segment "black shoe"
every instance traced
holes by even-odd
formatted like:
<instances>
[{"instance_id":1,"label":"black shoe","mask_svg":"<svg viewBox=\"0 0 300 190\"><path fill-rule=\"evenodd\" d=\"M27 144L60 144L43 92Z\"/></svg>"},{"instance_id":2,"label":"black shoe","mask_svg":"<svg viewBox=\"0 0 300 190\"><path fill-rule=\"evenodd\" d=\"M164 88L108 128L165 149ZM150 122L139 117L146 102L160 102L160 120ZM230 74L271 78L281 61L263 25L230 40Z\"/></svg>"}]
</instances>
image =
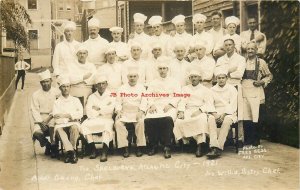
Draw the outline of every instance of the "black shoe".
<instances>
[{"instance_id":1,"label":"black shoe","mask_svg":"<svg viewBox=\"0 0 300 190\"><path fill-rule=\"evenodd\" d=\"M123 156L124 158L128 158L129 156L129 151L128 147L124 147L124 151Z\"/></svg>"},{"instance_id":2,"label":"black shoe","mask_svg":"<svg viewBox=\"0 0 300 190\"><path fill-rule=\"evenodd\" d=\"M196 157L202 157L203 156L202 147L201 149L202 144L198 144L197 146L196 153L195 152Z\"/></svg>"},{"instance_id":3,"label":"black shoe","mask_svg":"<svg viewBox=\"0 0 300 190\"><path fill-rule=\"evenodd\" d=\"M89 159L90 158L91 159L95 159L97 157L96 148L94 143L92 143L90 144L91 152Z\"/></svg>"},{"instance_id":4,"label":"black shoe","mask_svg":"<svg viewBox=\"0 0 300 190\"><path fill-rule=\"evenodd\" d=\"M138 147L136 147L136 156L138 157L140 157L144 154L140 151L142 150Z\"/></svg>"},{"instance_id":5,"label":"black shoe","mask_svg":"<svg viewBox=\"0 0 300 190\"><path fill-rule=\"evenodd\" d=\"M208 158L210 159L214 159L219 157L220 155L221 157L221 150L219 148L213 147L212 146L211 150L207 155Z\"/></svg>"},{"instance_id":6,"label":"black shoe","mask_svg":"<svg viewBox=\"0 0 300 190\"><path fill-rule=\"evenodd\" d=\"M108 149L107 145L104 144L103 147L102 154L100 158L100 162L106 162L107 160L107 153Z\"/></svg>"},{"instance_id":7,"label":"black shoe","mask_svg":"<svg viewBox=\"0 0 300 190\"><path fill-rule=\"evenodd\" d=\"M45 151L45 155L49 156L50 154L51 156L51 145L52 144L48 143L46 145Z\"/></svg>"},{"instance_id":8,"label":"black shoe","mask_svg":"<svg viewBox=\"0 0 300 190\"><path fill-rule=\"evenodd\" d=\"M256 146L260 145L260 141L261 140L257 139L253 141L252 146L258 147Z\"/></svg>"},{"instance_id":9,"label":"black shoe","mask_svg":"<svg viewBox=\"0 0 300 190\"><path fill-rule=\"evenodd\" d=\"M59 156L58 145L51 145L51 158L58 158Z\"/></svg>"},{"instance_id":10,"label":"black shoe","mask_svg":"<svg viewBox=\"0 0 300 190\"><path fill-rule=\"evenodd\" d=\"M171 155L170 148L166 147L164 149L164 158L167 159L171 158Z\"/></svg>"},{"instance_id":11,"label":"black shoe","mask_svg":"<svg viewBox=\"0 0 300 190\"><path fill-rule=\"evenodd\" d=\"M156 148L154 147L152 147L148 153L149 156L152 156L156 154Z\"/></svg>"},{"instance_id":12,"label":"black shoe","mask_svg":"<svg viewBox=\"0 0 300 190\"><path fill-rule=\"evenodd\" d=\"M74 164L78 162L78 159L75 151L72 151L71 157L70 160L72 164Z\"/></svg>"},{"instance_id":13,"label":"black shoe","mask_svg":"<svg viewBox=\"0 0 300 190\"><path fill-rule=\"evenodd\" d=\"M65 157L64 162L66 163L70 163L72 158L73 152L74 151L68 151L66 156Z\"/></svg>"}]
</instances>

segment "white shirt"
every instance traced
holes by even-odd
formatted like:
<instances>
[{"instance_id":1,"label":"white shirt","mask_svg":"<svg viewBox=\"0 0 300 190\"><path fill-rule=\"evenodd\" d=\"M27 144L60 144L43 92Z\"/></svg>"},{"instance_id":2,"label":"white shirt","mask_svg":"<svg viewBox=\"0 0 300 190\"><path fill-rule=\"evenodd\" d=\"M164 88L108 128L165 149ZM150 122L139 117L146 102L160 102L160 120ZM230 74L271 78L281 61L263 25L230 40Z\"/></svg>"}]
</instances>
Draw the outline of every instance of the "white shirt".
<instances>
[{"instance_id":1,"label":"white shirt","mask_svg":"<svg viewBox=\"0 0 300 190\"><path fill-rule=\"evenodd\" d=\"M207 55L211 54L214 47L214 40L213 35L203 30L201 33L196 32L192 38L192 43L198 41L202 41L206 43L207 44L206 47L206 55Z\"/></svg>"},{"instance_id":2,"label":"white shirt","mask_svg":"<svg viewBox=\"0 0 300 190\"><path fill-rule=\"evenodd\" d=\"M236 113L237 111L237 91L235 87L229 84L227 84L222 88L217 84L211 88L212 93L214 101L214 106L216 110L215 110L218 114L222 114L225 113L231 115Z\"/></svg>"},{"instance_id":3,"label":"white shirt","mask_svg":"<svg viewBox=\"0 0 300 190\"><path fill-rule=\"evenodd\" d=\"M167 49L167 55L173 57L175 57L176 56L173 50L174 50L174 45L179 42L184 44L186 49L186 53L187 55L189 48L188 50L190 43L191 45L192 39L192 35L186 32L184 32L181 34L180 34L176 32L177 33L173 36L170 36L170 39L167 45L168 46Z\"/></svg>"},{"instance_id":4,"label":"white shirt","mask_svg":"<svg viewBox=\"0 0 300 190\"><path fill-rule=\"evenodd\" d=\"M30 67L30 65L26 62L24 60L22 61L18 61L15 65L15 70L28 70Z\"/></svg>"},{"instance_id":5,"label":"white shirt","mask_svg":"<svg viewBox=\"0 0 300 190\"><path fill-rule=\"evenodd\" d=\"M107 90L106 89L102 95L100 95L98 91L97 91L90 95L87 101L86 108L87 117L90 118L95 118L102 117L111 119L112 117L115 106L115 98L111 96L111 92ZM93 105L101 109L97 111L97 110L93 108Z\"/></svg>"},{"instance_id":6,"label":"white shirt","mask_svg":"<svg viewBox=\"0 0 300 190\"><path fill-rule=\"evenodd\" d=\"M77 119L78 120L82 118L83 116L83 107L79 99L70 95L66 98L62 96L61 96L54 102L53 111L53 116L57 115L58 114L70 114L72 119L73 120Z\"/></svg>"},{"instance_id":7,"label":"white shirt","mask_svg":"<svg viewBox=\"0 0 300 190\"><path fill-rule=\"evenodd\" d=\"M130 49L128 45L128 44L125 43L120 41L118 42L113 41L109 43L109 46L114 47L112 48L116 49L116 53L118 57L122 57L126 56L128 59L130 56Z\"/></svg>"},{"instance_id":8,"label":"white shirt","mask_svg":"<svg viewBox=\"0 0 300 190\"><path fill-rule=\"evenodd\" d=\"M228 69L229 74L229 78L227 82L230 84L236 85L239 84L242 79L246 66L246 61L244 57L234 52L232 56L229 58L227 54L224 55L217 60L216 67L223 67L226 69Z\"/></svg>"},{"instance_id":9,"label":"white shirt","mask_svg":"<svg viewBox=\"0 0 300 190\"><path fill-rule=\"evenodd\" d=\"M223 36L217 43L214 50L216 50L221 49L224 45L224 40L225 40L229 38L233 39L235 44L235 48L237 52L238 53L240 54L241 53L241 49L243 41L244 40L240 37L241 36L237 34L229 35L231 34L227 34Z\"/></svg>"},{"instance_id":10,"label":"white shirt","mask_svg":"<svg viewBox=\"0 0 300 190\"><path fill-rule=\"evenodd\" d=\"M170 36L162 32L159 36L154 35L152 36L151 37L151 42L150 47L152 44L159 43L162 45L162 55L167 56L168 54L168 44L170 40Z\"/></svg>"},{"instance_id":11,"label":"white shirt","mask_svg":"<svg viewBox=\"0 0 300 190\"><path fill-rule=\"evenodd\" d=\"M35 123L39 122L43 122L43 116L42 118L41 114L47 114L49 115L52 114L52 111L55 100L60 96L60 92L57 88L51 87L49 91L45 91L41 89L38 90L34 92L31 99L31 103L30 107L33 118Z\"/></svg>"},{"instance_id":12,"label":"white shirt","mask_svg":"<svg viewBox=\"0 0 300 190\"><path fill-rule=\"evenodd\" d=\"M201 109L202 112L210 112L214 111L213 101L211 91L207 88L201 84L200 83L196 86L194 86L191 84L187 85L182 88L182 93L185 94L189 94L190 96L185 98L181 98L181 99L178 106L178 111L183 111L183 112L187 109L191 109L196 108Z\"/></svg>"},{"instance_id":13,"label":"white shirt","mask_svg":"<svg viewBox=\"0 0 300 190\"><path fill-rule=\"evenodd\" d=\"M264 40L260 42L256 42L258 48L257 52L258 54L262 54L262 56L265 52L266 48L266 44L267 40L265 34L264 34L261 32L257 30L254 30L254 37L256 37L258 35L262 35L264 36ZM251 30L246 30L248 31L242 31L240 35L243 40L242 48L246 49L246 46L249 41L250 43L251 32L252 34ZM255 41L255 38L254 39Z\"/></svg>"},{"instance_id":14,"label":"white shirt","mask_svg":"<svg viewBox=\"0 0 300 190\"><path fill-rule=\"evenodd\" d=\"M109 74L107 75L108 81L108 85L107 89L112 92L116 92L118 88L122 85L122 64L119 63L121 62L114 62L113 64L109 63L105 63L105 64L98 68L97 73L101 72Z\"/></svg>"},{"instance_id":15,"label":"white shirt","mask_svg":"<svg viewBox=\"0 0 300 190\"><path fill-rule=\"evenodd\" d=\"M217 42L219 42L223 37L226 33L226 30L225 29L221 27L219 31L217 31L213 28L212 28L207 32L210 33L213 37L213 45L214 43L213 47L215 48Z\"/></svg>"},{"instance_id":16,"label":"white shirt","mask_svg":"<svg viewBox=\"0 0 300 190\"><path fill-rule=\"evenodd\" d=\"M123 61L122 68L122 78L123 84L127 84L128 82L128 77L127 79L128 71L128 67L137 67L138 69L138 73L139 77L138 82L139 83L144 85L146 82L146 63L145 61L141 59L137 61L138 60L130 59L124 62Z\"/></svg>"},{"instance_id":17,"label":"white shirt","mask_svg":"<svg viewBox=\"0 0 300 190\"><path fill-rule=\"evenodd\" d=\"M187 85L188 81L188 68L190 64L190 63L185 60L186 59L178 60L177 58L173 58L175 59L172 59L169 65L170 73L170 77L174 78L175 79L179 82L181 86L183 86Z\"/></svg>"},{"instance_id":18,"label":"white shirt","mask_svg":"<svg viewBox=\"0 0 300 190\"><path fill-rule=\"evenodd\" d=\"M78 41L74 40L71 42L69 42L65 40L65 41L58 43L55 48L53 56L52 64L54 71L54 76L59 75L67 71L68 70L68 66L73 63L77 60L76 54L76 50L80 44Z\"/></svg>"},{"instance_id":19,"label":"white shirt","mask_svg":"<svg viewBox=\"0 0 300 190\"><path fill-rule=\"evenodd\" d=\"M191 67L194 68L195 68L202 74L201 78L203 79L201 80L208 80L208 81L212 80L213 75L215 67L216 64L214 59L210 57L206 56L205 56L201 59L199 60L198 58L193 60L191 63Z\"/></svg>"},{"instance_id":20,"label":"white shirt","mask_svg":"<svg viewBox=\"0 0 300 190\"><path fill-rule=\"evenodd\" d=\"M82 64L77 61L75 61L75 63L70 66L68 72L65 74L69 76L69 81L70 79L71 84L76 84L81 82L85 82L85 83L90 85L94 82L92 80L94 75L96 71L96 69L95 65L91 63L86 61L86 63ZM92 73L92 75L87 79L83 80L84 75L89 74L87 73Z\"/></svg>"},{"instance_id":21,"label":"white shirt","mask_svg":"<svg viewBox=\"0 0 300 190\"><path fill-rule=\"evenodd\" d=\"M105 39L99 36L98 34L98 37L94 39L89 38L89 39L84 42L84 44L88 49L88 61L94 64L95 64L96 67L103 65L105 62L105 51L107 50L109 42Z\"/></svg>"},{"instance_id":22,"label":"white shirt","mask_svg":"<svg viewBox=\"0 0 300 190\"><path fill-rule=\"evenodd\" d=\"M151 54L150 45L151 41L151 37L143 32L139 34L138 35L135 31L133 39L129 39L128 42L129 49L134 42L139 42L137 43L141 44L142 48L142 52L141 57L143 59L147 59L150 54Z\"/></svg>"}]
</instances>

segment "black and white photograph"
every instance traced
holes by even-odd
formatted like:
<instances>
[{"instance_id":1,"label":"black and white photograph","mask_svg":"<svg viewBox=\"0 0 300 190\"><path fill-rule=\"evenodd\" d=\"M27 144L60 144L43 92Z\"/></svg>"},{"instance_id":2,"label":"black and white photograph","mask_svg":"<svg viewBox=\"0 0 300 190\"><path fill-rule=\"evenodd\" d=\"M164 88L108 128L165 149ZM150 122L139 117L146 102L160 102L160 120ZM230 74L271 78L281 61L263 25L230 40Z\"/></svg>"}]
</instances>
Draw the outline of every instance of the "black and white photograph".
<instances>
[{"instance_id":1,"label":"black and white photograph","mask_svg":"<svg viewBox=\"0 0 300 190\"><path fill-rule=\"evenodd\" d=\"M50 0L0 0L0 190L203 190L300 190L299 175L299 10L299 1L266 0Z\"/></svg>"}]
</instances>

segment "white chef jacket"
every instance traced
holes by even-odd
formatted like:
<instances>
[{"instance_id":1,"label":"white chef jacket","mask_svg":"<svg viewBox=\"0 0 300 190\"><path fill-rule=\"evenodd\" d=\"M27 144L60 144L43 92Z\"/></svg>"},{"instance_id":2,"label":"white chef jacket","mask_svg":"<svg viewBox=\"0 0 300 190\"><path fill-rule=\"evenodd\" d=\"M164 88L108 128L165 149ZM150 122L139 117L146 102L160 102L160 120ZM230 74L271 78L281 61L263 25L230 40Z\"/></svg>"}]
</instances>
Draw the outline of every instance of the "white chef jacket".
<instances>
[{"instance_id":1,"label":"white chef jacket","mask_svg":"<svg viewBox=\"0 0 300 190\"><path fill-rule=\"evenodd\" d=\"M128 71L128 67L138 67L138 72L139 77L138 82L139 83L144 85L146 81L146 62L144 60L140 59L138 61L131 58L132 59L126 60L128 61L123 62L122 67L122 78L123 84L127 84L128 82L128 77L127 79Z\"/></svg>"},{"instance_id":2,"label":"white chef jacket","mask_svg":"<svg viewBox=\"0 0 300 190\"><path fill-rule=\"evenodd\" d=\"M141 57L143 59L147 59L148 57L151 53L150 47L151 41L151 37L143 32L139 34L138 35L135 31L133 39L129 39L128 42L129 49L133 43L136 42L140 44L141 44L142 48L142 52Z\"/></svg>"},{"instance_id":3,"label":"white chef jacket","mask_svg":"<svg viewBox=\"0 0 300 190\"><path fill-rule=\"evenodd\" d=\"M120 41L118 42L113 41L109 43L109 46L114 48L116 50L116 54L118 57L127 56L129 59L130 55L130 49L128 45L128 44L125 43Z\"/></svg>"},{"instance_id":4,"label":"white chef jacket","mask_svg":"<svg viewBox=\"0 0 300 190\"><path fill-rule=\"evenodd\" d=\"M166 34L163 32L162 31L161 35L157 36L155 35L151 36L151 40L150 47L152 44L159 43L162 45L162 55L167 56L168 56L168 44L170 40L170 36Z\"/></svg>"},{"instance_id":5,"label":"white chef jacket","mask_svg":"<svg viewBox=\"0 0 300 190\"><path fill-rule=\"evenodd\" d=\"M192 39L192 35L186 32L181 33L183 34L178 34L176 31L176 34L174 36L170 36L169 39L169 41L167 45L168 46L167 49L167 54L168 56L175 57L176 56L174 52L174 45L179 42L184 44L186 49L186 53L187 55L189 48L188 50L190 43L191 45Z\"/></svg>"},{"instance_id":6,"label":"white chef jacket","mask_svg":"<svg viewBox=\"0 0 300 190\"><path fill-rule=\"evenodd\" d=\"M214 72L215 66L216 64L214 59L205 55L202 59L199 60L198 58L193 60L190 65L191 65L192 68L195 68L201 73L202 77L201 75L202 80L212 80L212 79Z\"/></svg>"},{"instance_id":7,"label":"white chef jacket","mask_svg":"<svg viewBox=\"0 0 300 190\"><path fill-rule=\"evenodd\" d=\"M179 82L173 78L172 78L168 76L165 78L158 77L160 78L154 80L150 83L148 88L147 90L147 94L154 94L159 96L157 97L148 97L148 108L150 108L153 104L157 109L157 113L152 114L148 112L146 116L146 118L156 118L165 117L169 116L172 117L173 121L176 119L177 113L177 106L180 99L179 97L175 97L174 98L173 93L181 93L181 88ZM171 108L168 112L164 113L163 111L164 107L168 105L170 104L175 108ZM169 95L166 97L160 96L158 95L163 95L161 94L165 94Z\"/></svg>"},{"instance_id":8,"label":"white chef jacket","mask_svg":"<svg viewBox=\"0 0 300 190\"><path fill-rule=\"evenodd\" d=\"M210 33L213 37L213 43L214 45L213 44L214 50L217 43L218 42L222 39L225 34L226 36L226 29L225 29L221 27L219 31L214 30L214 28L212 28L207 32Z\"/></svg>"},{"instance_id":9,"label":"white chef jacket","mask_svg":"<svg viewBox=\"0 0 300 190\"><path fill-rule=\"evenodd\" d=\"M87 61L86 60L85 64L82 64L77 61L75 61L75 63L70 66L67 73L66 73L69 77L71 84L77 84L81 82L84 82L89 85L92 85L93 81L92 80L94 73L95 75L96 69L95 65ZM84 80L83 78L85 74L89 74L87 73L92 73L91 77L88 77L90 78Z\"/></svg>"},{"instance_id":10,"label":"white chef jacket","mask_svg":"<svg viewBox=\"0 0 300 190\"><path fill-rule=\"evenodd\" d=\"M192 43L198 41L202 41L206 43L206 55L207 55L211 54L214 47L214 40L213 35L203 30L201 33L196 32L192 38L191 44Z\"/></svg>"},{"instance_id":11,"label":"white chef jacket","mask_svg":"<svg viewBox=\"0 0 300 190\"><path fill-rule=\"evenodd\" d=\"M254 37L256 37L258 35L262 35L264 36L264 40L260 42L256 42L258 48L257 52L258 54L262 54L262 56L265 52L266 48L266 44L267 40L265 34L261 32L256 29L255 31L254 29ZM243 40L242 48L246 49L246 46L249 41L250 43L251 32L252 34L251 30L246 30L248 31L242 31L240 35Z\"/></svg>"},{"instance_id":12,"label":"white chef jacket","mask_svg":"<svg viewBox=\"0 0 300 190\"><path fill-rule=\"evenodd\" d=\"M122 84L122 65L120 62L116 61L115 62L111 64L112 63L106 63L100 67L98 68L97 73L103 72L101 73L107 73L108 83L107 89L112 92L117 92L117 90Z\"/></svg>"},{"instance_id":13,"label":"white chef jacket","mask_svg":"<svg viewBox=\"0 0 300 190\"><path fill-rule=\"evenodd\" d=\"M189 82L188 75L188 68L190 65L191 64L184 59L180 60L179 60L176 58L175 58L171 60L170 65L170 77L174 78L175 79L179 82L181 86L185 86Z\"/></svg>"},{"instance_id":14,"label":"white chef jacket","mask_svg":"<svg viewBox=\"0 0 300 190\"><path fill-rule=\"evenodd\" d=\"M109 42L105 39L99 36L98 34L98 37L94 39L89 38L89 39L84 42L84 44L88 49L88 61L94 64L97 68L105 63L105 53L108 47Z\"/></svg>"},{"instance_id":15,"label":"white chef jacket","mask_svg":"<svg viewBox=\"0 0 300 190\"><path fill-rule=\"evenodd\" d=\"M117 94L116 109L116 111L121 111L122 109L122 116L119 121L126 122L137 122L136 117L137 113L138 115L139 110L146 112L147 108L147 98L143 97L142 96L143 93L147 93L145 87L141 84L137 84L134 86L130 86L129 84L125 84L120 87ZM122 96L122 93L133 94L137 94L137 97L126 97Z\"/></svg>"},{"instance_id":16,"label":"white chef jacket","mask_svg":"<svg viewBox=\"0 0 300 190\"><path fill-rule=\"evenodd\" d=\"M60 92L57 88L51 87L49 91L45 91L41 89L38 90L34 92L32 96L31 101L30 107L34 123L42 122L50 115L52 115L52 111L55 100L59 97L61 93Z\"/></svg>"},{"instance_id":17,"label":"white chef jacket","mask_svg":"<svg viewBox=\"0 0 300 190\"><path fill-rule=\"evenodd\" d=\"M241 49L243 41L243 40L240 35L239 35L235 33L235 34L232 35L228 34L224 35L221 39L221 40L218 41L214 49L215 50L221 49L224 45L224 40L228 39L229 38L233 39L235 44L235 48L237 52L238 53L240 54L241 53Z\"/></svg>"},{"instance_id":18,"label":"white chef jacket","mask_svg":"<svg viewBox=\"0 0 300 190\"><path fill-rule=\"evenodd\" d=\"M67 71L69 65L74 63L77 59L76 54L76 50L80 44L81 43L75 40L74 40L71 42L69 42L65 40L57 44L54 51L53 57L52 64L54 71L54 76L59 75Z\"/></svg>"},{"instance_id":19,"label":"white chef jacket","mask_svg":"<svg viewBox=\"0 0 300 190\"><path fill-rule=\"evenodd\" d=\"M237 95L238 97L237 91L235 87L229 84L227 84L222 88L217 84L211 88L212 94L213 95L215 111L212 112L217 112L217 114L224 114L222 113L228 114L233 121L234 122L238 121L237 120L237 114L236 116L237 108Z\"/></svg>"},{"instance_id":20,"label":"white chef jacket","mask_svg":"<svg viewBox=\"0 0 300 190\"><path fill-rule=\"evenodd\" d=\"M232 56L229 58L226 54L221 57L217 60L216 67L223 67L229 71L229 78L227 82L234 85L240 84L240 82L242 79L246 66L246 61L244 57L234 52Z\"/></svg>"},{"instance_id":21,"label":"white chef jacket","mask_svg":"<svg viewBox=\"0 0 300 190\"><path fill-rule=\"evenodd\" d=\"M61 96L54 102L53 111L53 116L57 115L58 114L70 114L72 120L80 120L83 116L83 107L79 99L70 95L66 98L62 96ZM55 128L65 127L73 125L73 124L77 124L79 127L79 123L77 122L71 122L67 119L66 118L62 118L62 119L55 120L56 126L55 124Z\"/></svg>"}]
</instances>

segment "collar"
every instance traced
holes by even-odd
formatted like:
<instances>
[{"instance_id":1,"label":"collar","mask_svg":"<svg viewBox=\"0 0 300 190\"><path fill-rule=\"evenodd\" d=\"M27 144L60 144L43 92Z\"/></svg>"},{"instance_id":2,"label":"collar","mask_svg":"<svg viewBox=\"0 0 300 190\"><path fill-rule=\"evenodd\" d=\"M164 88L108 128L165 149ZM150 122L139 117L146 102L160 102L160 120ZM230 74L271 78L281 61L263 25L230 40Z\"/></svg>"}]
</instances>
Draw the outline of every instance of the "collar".
<instances>
[{"instance_id":1,"label":"collar","mask_svg":"<svg viewBox=\"0 0 300 190\"><path fill-rule=\"evenodd\" d=\"M108 92L107 88L101 96L97 89L97 91L95 93L98 98L100 98L110 95L110 92Z\"/></svg>"},{"instance_id":2,"label":"collar","mask_svg":"<svg viewBox=\"0 0 300 190\"><path fill-rule=\"evenodd\" d=\"M101 38L99 34L98 35L95 39L93 39L89 37L89 40L93 41L97 41L101 39L99 38Z\"/></svg>"}]
</instances>

